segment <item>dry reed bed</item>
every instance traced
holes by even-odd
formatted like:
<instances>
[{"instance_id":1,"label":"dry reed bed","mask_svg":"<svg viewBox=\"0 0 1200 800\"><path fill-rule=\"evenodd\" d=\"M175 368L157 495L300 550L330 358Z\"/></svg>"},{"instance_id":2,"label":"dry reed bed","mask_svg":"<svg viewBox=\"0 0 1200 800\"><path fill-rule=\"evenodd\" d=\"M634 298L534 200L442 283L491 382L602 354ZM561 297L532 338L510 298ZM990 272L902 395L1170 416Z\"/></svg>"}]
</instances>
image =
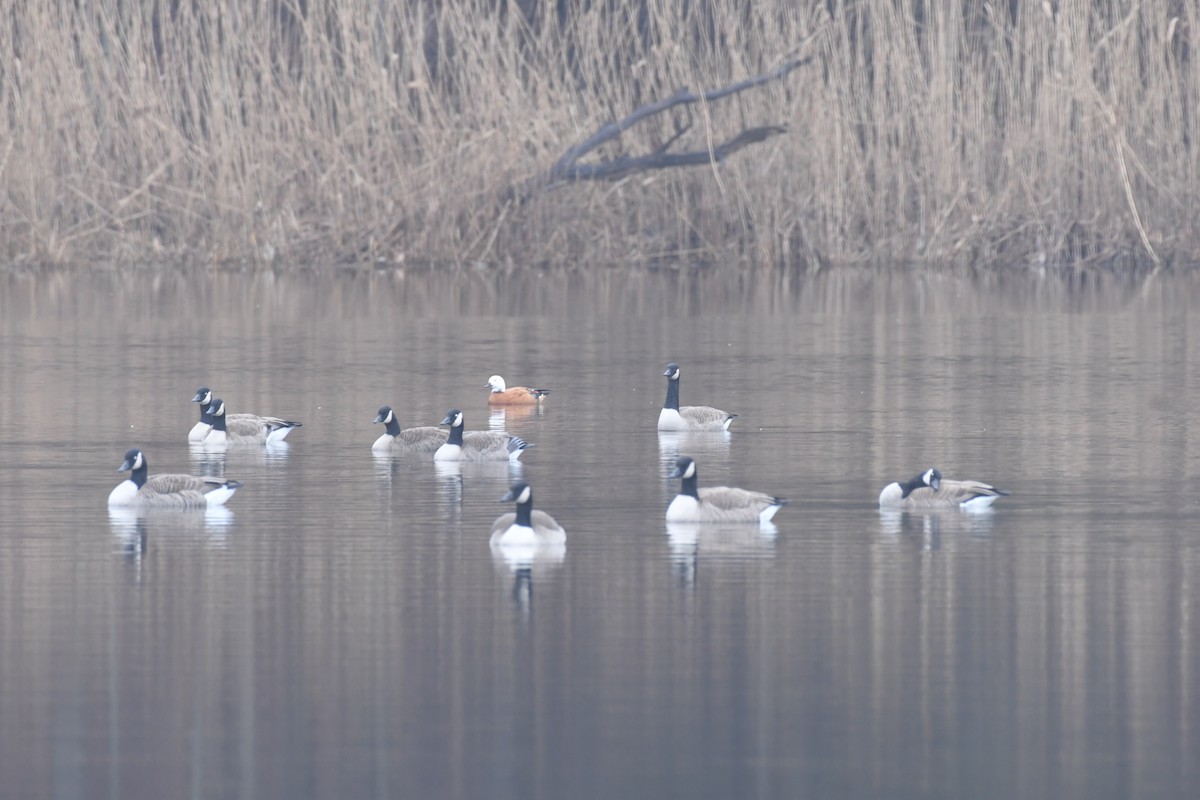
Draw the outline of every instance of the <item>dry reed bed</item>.
<instances>
[{"instance_id":1,"label":"dry reed bed","mask_svg":"<svg viewBox=\"0 0 1200 800\"><path fill-rule=\"evenodd\" d=\"M1200 258L1200 11L1189 0L1007 0L997 3L890 0L685 4L673 0L543 3L291 0L271 2L52 3L0 0L0 258L10 261L575 263L682 259L767 265L886 261L1028 264L1098 261L1181 264ZM743 151L720 166L637 175L621 181L560 186L512 203L510 190L547 170L564 150L608 121L684 86L707 89L754 75L805 52L817 58L778 83L639 125L622 136L620 153L648 153L689 122L682 146L702 149L755 125L786 123L789 132Z\"/></svg>"}]
</instances>

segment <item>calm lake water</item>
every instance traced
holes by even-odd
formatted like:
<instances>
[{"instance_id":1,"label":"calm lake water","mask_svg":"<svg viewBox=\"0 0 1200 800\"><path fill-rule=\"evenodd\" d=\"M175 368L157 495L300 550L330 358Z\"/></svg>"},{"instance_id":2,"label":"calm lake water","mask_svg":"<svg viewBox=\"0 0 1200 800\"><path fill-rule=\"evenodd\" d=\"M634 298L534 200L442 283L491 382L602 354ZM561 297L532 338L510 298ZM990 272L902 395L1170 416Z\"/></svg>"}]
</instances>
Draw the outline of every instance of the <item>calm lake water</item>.
<instances>
[{"instance_id":1,"label":"calm lake water","mask_svg":"<svg viewBox=\"0 0 1200 800\"><path fill-rule=\"evenodd\" d=\"M1187 797L1200 785L1200 334L1191 310L1200 300L1200 278L1161 276L1143 284L1100 277L888 275L843 271L812 277L598 271L590 273L171 273L88 270L0 273L0 796L83 798L623 798L844 797L848 798ZM520 464L436 468L429 457L375 458L373 415L387 402L405 426L436 424L451 406L465 410L467 428L505 427L534 443ZM224 513L110 514L105 503L126 448L142 446L154 471L220 474L246 482ZM771 531L745 526L668 530L662 515L679 484L665 477L679 453L696 457L701 485L730 484L790 497ZM1011 490L991 514L881 515L874 502L882 485L930 467ZM186 443L196 386L212 385L228 407L303 421L284 447L192 453ZM569 532L565 552L514 565L489 550L488 532L516 475ZM655 429L667 360L682 365L681 400L739 413L730 435L659 436ZM490 374L553 390L541 413L489 415L484 384Z\"/></svg>"}]
</instances>

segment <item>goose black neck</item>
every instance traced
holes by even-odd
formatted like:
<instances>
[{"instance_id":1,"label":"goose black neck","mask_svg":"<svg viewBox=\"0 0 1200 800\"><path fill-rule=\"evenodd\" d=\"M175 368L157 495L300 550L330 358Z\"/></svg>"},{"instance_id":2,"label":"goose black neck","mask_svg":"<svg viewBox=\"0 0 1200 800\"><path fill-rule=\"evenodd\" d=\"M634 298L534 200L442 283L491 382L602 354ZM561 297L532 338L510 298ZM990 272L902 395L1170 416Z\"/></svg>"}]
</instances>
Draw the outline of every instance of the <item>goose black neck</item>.
<instances>
[{"instance_id":1,"label":"goose black neck","mask_svg":"<svg viewBox=\"0 0 1200 800\"><path fill-rule=\"evenodd\" d=\"M447 444L452 445L462 446L463 442L463 425L451 425Z\"/></svg>"},{"instance_id":2,"label":"goose black neck","mask_svg":"<svg viewBox=\"0 0 1200 800\"><path fill-rule=\"evenodd\" d=\"M699 498L697 484L697 475L693 473L691 477L683 477L682 479L681 494L688 495L698 500Z\"/></svg>"},{"instance_id":3,"label":"goose black neck","mask_svg":"<svg viewBox=\"0 0 1200 800\"><path fill-rule=\"evenodd\" d=\"M901 486L902 490L902 498L906 498L915 490L926 486L923 479L923 473L916 476Z\"/></svg>"},{"instance_id":4,"label":"goose black neck","mask_svg":"<svg viewBox=\"0 0 1200 800\"><path fill-rule=\"evenodd\" d=\"M212 415L211 423L214 429L222 432L226 432L226 418L224 413L216 415Z\"/></svg>"},{"instance_id":5,"label":"goose black neck","mask_svg":"<svg viewBox=\"0 0 1200 800\"><path fill-rule=\"evenodd\" d=\"M211 425L213 424L213 416L207 413L207 406L202 403L200 405L200 422L204 424Z\"/></svg>"},{"instance_id":6,"label":"goose black neck","mask_svg":"<svg viewBox=\"0 0 1200 800\"><path fill-rule=\"evenodd\" d=\"M668 378L667 385L668 385L666 399L664 403L664 408L678 411L679 407L679 380Z\"/></svg>"},{"instance_id":7,"label":"goose black neck","mask_svg":"<svg viewBox=\"0 0 1200 800\"><path fill-rule=\"evenodd\" d=\"M148 475L148 466L143 456L141 467L139 466L131 471L130 480L140 489L146 482Z\"/></svg>"},{"instance_id":8,"label":"goose black neck","mask_svg":"<svg viewBox=\"0 0 1200 800\"><path fill-rule=\"evenodd\" d=\"M530 494L529 499L525 502L516 502L516 515L515 524L526 527L532 528L531 518L532 506L532 498Z\"/></svg>"},{"instance_id":9,"label":"goose black neck","mask_svg":"<svg viewBox=\"0 0 1200 800\"><path fill-rule=\"evenodd\" d=\"M393 436L398 436L401 432L401 428L394 414L392 414L390 419L385 424L386 434Z\"/></svg>"}]
</instances>

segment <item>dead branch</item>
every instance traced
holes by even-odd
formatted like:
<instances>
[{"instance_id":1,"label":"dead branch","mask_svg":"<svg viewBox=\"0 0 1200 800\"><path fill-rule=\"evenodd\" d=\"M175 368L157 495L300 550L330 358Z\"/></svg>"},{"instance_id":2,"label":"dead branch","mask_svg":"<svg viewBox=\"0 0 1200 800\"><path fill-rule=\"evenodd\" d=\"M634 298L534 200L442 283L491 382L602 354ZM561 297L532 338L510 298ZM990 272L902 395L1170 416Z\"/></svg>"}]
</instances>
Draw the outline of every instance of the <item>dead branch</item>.
<instances>
[{"instance_id":1,"label":"dead branch","mask_svg":"<svg viewBox=\"0 0 1200 800\"><path fill-rule=\"evenodd\" d=\"M717 163L743 148L784 132L786 127L773 125L749 129L710 150L690 151L675 153L668 152L669 147L683 134L681 130L652 154L640 156L625 156L606 161L581 164L580 159L617 137L637 123L675 107L703 102L710 103L779 79L813 60L812 55L787 62L774 70L727 86L705 92L695 93L685 88L665 99L639 107L625 118L606 124L582 142L567 150L547 173L525 188L522 197L535 189L581 180L616 180L637 172Z\"/></svg>"},{"instance_id":2,"label":"dead branch","mask_svg":"<svg viewBox=\"0 0 1200 800\"><path fill-rule=\"evenodd\" d=\"M676 153L661 152L639 157L623 157L594 164L575 164L558 180L617 180L634 173L662 169L719 163L740 149L786 131L784 126L764 126L743 131L732 139L714 147L711 152L707 150Z\"/></svg>"}]
</instances>

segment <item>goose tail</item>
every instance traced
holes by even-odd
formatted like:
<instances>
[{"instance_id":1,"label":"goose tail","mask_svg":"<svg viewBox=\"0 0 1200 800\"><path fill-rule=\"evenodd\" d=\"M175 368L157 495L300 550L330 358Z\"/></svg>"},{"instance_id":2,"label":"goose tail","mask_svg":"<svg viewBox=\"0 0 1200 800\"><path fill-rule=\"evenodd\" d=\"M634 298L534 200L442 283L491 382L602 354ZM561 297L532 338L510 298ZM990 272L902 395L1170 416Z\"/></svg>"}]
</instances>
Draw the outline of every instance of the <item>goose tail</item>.
<instances>
[{"instance_id":1,"label":"goose tail","mask_svg":"<svg viewBox=\"0 0 1200 800\"><path fill-rule=\"evenodd\" d=\"M508 442L507 449L510 460L516 461L525 449L534 445L516 436L511 436Z\"/></svg>"},{"instance_id":2,"label":"goose tail","mask_svg":"<svg viewBox=\"0 0 1200 800\"><path fill-rule=\"evenodd\" d=\"M790 500L783 498L773 497L770 504L759 513L759 517L760 523L769 523L773 517L780 508L789 504Z\"/></svg>"}]
</instances>

